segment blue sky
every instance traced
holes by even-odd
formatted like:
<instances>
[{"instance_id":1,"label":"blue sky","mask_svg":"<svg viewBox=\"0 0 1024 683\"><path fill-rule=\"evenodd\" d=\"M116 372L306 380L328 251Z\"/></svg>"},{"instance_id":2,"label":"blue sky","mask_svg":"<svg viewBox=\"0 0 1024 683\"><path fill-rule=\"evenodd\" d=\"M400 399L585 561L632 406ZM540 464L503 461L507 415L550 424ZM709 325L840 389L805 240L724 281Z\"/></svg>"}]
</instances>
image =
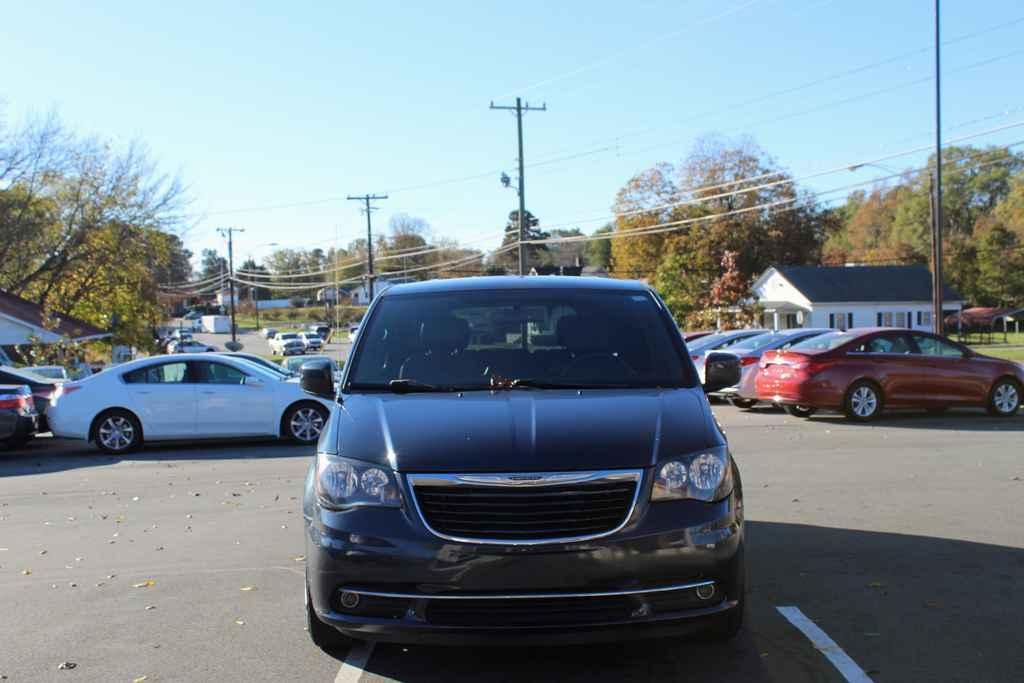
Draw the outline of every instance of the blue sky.
<instances>
[{"instance_id":1,"label":"blue sky","mask_svg":"<svg viewBox=\"0 0 1024 683\"><path fill-rule=\"evenodd\" d=\"M247 229L236 241L237 257L266 255L268 241L296 247L331 246L338 231L342 245L365 234L365 221L345 194L391 193L373 219L382 230L392 213L405 212L428 220L436 234L486 248L495 247L516 195L499 184L499 171L515 169L515 117L487 109L492 98L505 105L517 94L549 109L525 119L527 164L580 155L526 170L528 207L545 224L576 223L589 233L608 214L616 192L631 175L660 161L679 161L704 133L747 134L795 174L802 175L930 143L933 127L932 83L906 84L930 76L933 56L926 48L933 41L932 0L699 0L615 2L441 2L312 3L250 2L244 10L224 3L53 2L14 3L4 9L6 65L0 87L8 122L55 109L72 128L121 141L143 141L164 170L179 173L189 186L198 223L184 236L190 249L225 248L214 228L229 225ZM1023 120L1024 21L944 47L944 120L950 138ZM942 4L944 38L953 39L1024 18L1020 0L948 0ZM821 191L870 178L874 170L818 177L807 185ZM780 96L765 96L899 55L890 63ZM1006 143L1024 140L1024 127L980 137L977 142ZM902 169L920 163L924 154L887 162ZM486 177L438 185L434 182L481 174ZM266 207L305 202L319 203L275 210Z\"/></svg>"}]
</instances>

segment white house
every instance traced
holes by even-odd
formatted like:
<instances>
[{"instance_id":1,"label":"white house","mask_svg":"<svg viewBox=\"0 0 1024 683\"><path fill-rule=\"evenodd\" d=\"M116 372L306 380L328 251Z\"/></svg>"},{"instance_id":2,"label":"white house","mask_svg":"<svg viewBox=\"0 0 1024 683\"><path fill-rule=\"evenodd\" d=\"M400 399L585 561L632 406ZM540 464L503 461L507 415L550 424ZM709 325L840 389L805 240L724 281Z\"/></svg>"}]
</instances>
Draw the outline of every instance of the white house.
<instances>
[{"instance_id":1,"label":"white house","mask_svg":"<svg viewBox=\"0 0 1024 683\"><path fill-rule=\"evenodd\" d=\"M885 326L925 330L932 330L932 276L928 268L921 265L908 266L788 266L770 267L753 283L752 290L758 303L763 310L763 327L774 329L802 327L825 327L843 330L855 327ZM943 295L943 309L946 314L959 312L964 303L959 293L946 286Z\"/></svg>"},{"instance_id":2,"label":"white house","mask_svg":"<svg viewBox=\"0 0 1024 683\"><path fill-rule=\"evenodd\" d=\"M371 302L366 284L364 281L362 284L348 291L351 303L354 305L367 305ZM413 281L413 278L407 277L401 277L390 279L378 278L374 278L374 296L376 296L394 285Z\"/></svg>"},{"instance_id":3,"label":"white house","mask_svg":"<svg viewBox=\"0 0 1024 683\"><path fill-rule=\"evenodd\" d=\"M12 346L29 344L35 339L47 345L65 339L82 342L110 337L110 334L87 323L68 316L55 316L52 327L44 322L44 313L38 305L6 292L0 291L0 346Z\"/></svg>"}]
</instances>

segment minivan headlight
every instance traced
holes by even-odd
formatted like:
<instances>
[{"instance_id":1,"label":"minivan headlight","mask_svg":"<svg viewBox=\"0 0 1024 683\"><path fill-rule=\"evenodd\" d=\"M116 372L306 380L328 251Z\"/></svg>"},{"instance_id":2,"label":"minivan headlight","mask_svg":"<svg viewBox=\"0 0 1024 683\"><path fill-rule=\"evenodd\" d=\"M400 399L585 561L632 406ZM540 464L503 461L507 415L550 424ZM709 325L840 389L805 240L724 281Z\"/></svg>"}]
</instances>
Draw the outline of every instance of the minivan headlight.
<instances>
[{"instance_id":1,"label":"minivan headlight","mask_svg":"<svg viewBox=\"0 0 1024 683\"><path fill-rule=\"evenodd\" d=\"M720 447L660 462L656 467L651 499L653 501L691 499L709 502L720 500L731 493L733 485L731 462L727 447Z\"/></svg>"},{"instance_id":2,"label":"minivan headlight","mask_svg":"<svg viewBox=\"0 0 1024 683\"><path fill-rule=\"evenodd\" d=\"M399 507L400 497L394 475L389 469L370 463L345 458L320 452L317 457L316 491L319 499L325 506L336 509L363 506Z\"/></svg>"}]
</instances>

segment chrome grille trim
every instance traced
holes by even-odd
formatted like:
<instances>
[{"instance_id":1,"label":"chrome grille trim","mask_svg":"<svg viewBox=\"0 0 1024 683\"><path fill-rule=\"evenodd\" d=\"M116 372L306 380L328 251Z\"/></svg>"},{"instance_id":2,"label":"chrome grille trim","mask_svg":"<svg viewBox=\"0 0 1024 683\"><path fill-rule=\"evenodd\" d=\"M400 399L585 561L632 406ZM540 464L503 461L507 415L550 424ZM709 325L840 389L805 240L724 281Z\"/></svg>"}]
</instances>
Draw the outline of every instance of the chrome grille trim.
<instances>
[{"instance_id":1,"label":"chrome grille trim","mask_svg":"<svg viewBox=\"0 0 1024 683\"><path fill-rule=\"evenodd\" d=\"M616 533L625 527L635 512L642 486L643 469L628 470L608 470L577 472L533 472L481 474L407 474L406 478L413 505L420 520L429 532L440 538L458 543L515 546L525 546L582 542L606 537ZM492 486L498 488L528 488L577 484L619 482L634 481L634 493L628 509L621 522L612 529L592 534L553 538L531 539L502 539L448 535L433 528L427 520L420 506L415 490L417 484L439 488L465 486Z\"/></svg>"},{"instance_id":2,"label":"chrome grille trim","mask_svg":"<svg viewBox=\"0 0 1024 683\"><path fill-rule=\"evenodd\" d=\"M375 597L418 600L422 599L431 600L496 600L580 598L611 597L652 594L666 592L693 590L698 588L717 585L713 580L700 581L654 588L609 591L587 592L507 594L489 594L485 593L465 594L432 594L370 591L359 588L345 587L337 590Z\"/></svg>"}]
</instances>

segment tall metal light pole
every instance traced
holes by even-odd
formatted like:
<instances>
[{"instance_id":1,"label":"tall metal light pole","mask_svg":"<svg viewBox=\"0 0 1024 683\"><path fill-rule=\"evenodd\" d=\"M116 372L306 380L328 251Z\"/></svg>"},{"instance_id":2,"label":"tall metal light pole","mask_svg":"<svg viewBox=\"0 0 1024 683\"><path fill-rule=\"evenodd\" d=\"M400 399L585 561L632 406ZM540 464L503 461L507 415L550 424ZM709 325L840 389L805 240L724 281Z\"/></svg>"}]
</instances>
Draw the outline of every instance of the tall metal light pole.
<instances>
[{"instance_id":1,"label":"tall metal light pole","mask_svg":"<svg viewBox=\"0 0 1024 683\"><path fill-rule=\"evenodd\" d=\"M941 44L940 21L940 0L934 0L935 51L935 139L934 203L932 235L933 247L933 329L936 334L944 333L943 306L943 280L942 273L943 267L942 244L942 164L941 105Z\"/></svg>"},{"instance_id":2,"label":"tall metal light pole","mask_svg":"<svg viewBox=\"0 0 1024 683\"><path fill-rule=\"evenodd\" d=\"M524 112L533 111L546 111L546 102L540 107L531 107L528 103L524 104L517 96L515 106L497 106L491 101L490 110L512 110L516 112L517 122L519 183L518 187L519 199L518 222L518 246L519 276L525 275L526 265L525 246L524 242L526 238L525 227L525 187L522 116Z\"/></svg>"}]
</instances>

